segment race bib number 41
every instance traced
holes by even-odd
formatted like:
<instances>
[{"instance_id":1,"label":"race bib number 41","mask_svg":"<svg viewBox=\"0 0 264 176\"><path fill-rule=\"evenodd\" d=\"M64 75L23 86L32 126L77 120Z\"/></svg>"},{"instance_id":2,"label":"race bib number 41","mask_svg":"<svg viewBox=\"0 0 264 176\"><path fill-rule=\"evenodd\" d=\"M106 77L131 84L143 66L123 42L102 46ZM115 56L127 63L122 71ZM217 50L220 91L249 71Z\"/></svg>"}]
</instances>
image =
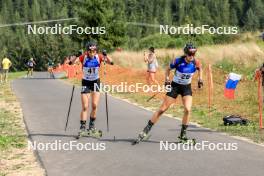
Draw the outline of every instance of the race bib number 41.
<instances>
[{"instance_id":1,"label":"race bib number 41","mask_svg":"<svg viewBox=\"0 0 264 176\"><path fill-rule=\"evenodd\" d=\"M93 67L89 68L83 68L83 71L85 79L89 80L93 80L98 78L99 76L99 74L98 67Z\"/></svg>"}]
</instances>

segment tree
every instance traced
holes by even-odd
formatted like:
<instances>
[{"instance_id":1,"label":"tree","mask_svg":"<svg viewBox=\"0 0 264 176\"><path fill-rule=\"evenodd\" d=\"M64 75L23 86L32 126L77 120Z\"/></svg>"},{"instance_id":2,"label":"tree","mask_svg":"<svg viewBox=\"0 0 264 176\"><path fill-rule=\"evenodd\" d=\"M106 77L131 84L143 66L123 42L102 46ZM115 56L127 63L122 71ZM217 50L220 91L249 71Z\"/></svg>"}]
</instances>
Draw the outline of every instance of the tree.
<instances>
[{"instance_id":1,"label":"tree","mask_svg":"<svg viewBox=\"0 0 264 176\"><path fill-rule=\"evenodd\" d=\"M114 47L122 44L120 37L124 36L124 28L123 28L121 23L119 23L123 21L113 21L115 16L113 9L115 3L119 4L120 5L121 1L117 1L114 3L110 0L85 0L83 1L78 3L79 11L78 9L79 22L80 26L85 27L89 26L92 27L105 27L106 31L106 35L90 34L91 35L84 34L79 37L76 37L85 42L92 39L93 39L97 40L102 47L105 47L109 49L113 49Z\"/></svg>"},{"instance_id":2,"label":"tree","mask_svg":"<svg viewBox=\"0 0 264 176\"><path fill-rule=\"evenodd\" d=\"M255 14L251 8L249 8L246 14L244 21L244 29L251 31L255 31L259 26L259 20L257 16Z\"/></svg>"},{"instance_id":3,"label":"tree","mask_svg":"<svg viewBox=\"0 0 264 176\"><path fill-rule=\"evenodd\" d=\"M234 8L232 8L230 14L230 18L229 23L233 25L237 25L239 21L238 20L236 12Z\"/></svg>"}]
</instances>

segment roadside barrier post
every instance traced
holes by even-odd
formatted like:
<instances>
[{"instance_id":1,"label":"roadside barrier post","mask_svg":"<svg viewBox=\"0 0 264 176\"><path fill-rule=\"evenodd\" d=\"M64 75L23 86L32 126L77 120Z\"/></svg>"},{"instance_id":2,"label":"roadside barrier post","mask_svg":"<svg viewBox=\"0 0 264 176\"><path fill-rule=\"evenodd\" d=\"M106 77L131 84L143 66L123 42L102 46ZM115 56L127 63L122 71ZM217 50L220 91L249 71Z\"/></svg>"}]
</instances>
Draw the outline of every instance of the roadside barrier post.
<instances>
[{"instance_id":1,"label":"roadside barrier post","mask_svg":"<svg viewBox=\"0 0 264 176\"><path fill-rule=\"evenodd\" d=\"M263 128L262 121L262 117L263 103L263 99L262 84L262 77L260 73L257 79L258 79L258 96L259 112L259 128L261 129Z\"/></svg>"},{"instance_id":2,"label":"roadside barrier post","mask_svg":"<svg viewBox=\"0 0 264 176\"><path fill-rule=\"evenodd\" d=\"M210 118L211 114L212 98L213 94L212 96L213 90L213 82L212 73L212 69L211 64L208 64L207 70L207 74L208 90L208 115Z\"/></svg>"}]
</instances>

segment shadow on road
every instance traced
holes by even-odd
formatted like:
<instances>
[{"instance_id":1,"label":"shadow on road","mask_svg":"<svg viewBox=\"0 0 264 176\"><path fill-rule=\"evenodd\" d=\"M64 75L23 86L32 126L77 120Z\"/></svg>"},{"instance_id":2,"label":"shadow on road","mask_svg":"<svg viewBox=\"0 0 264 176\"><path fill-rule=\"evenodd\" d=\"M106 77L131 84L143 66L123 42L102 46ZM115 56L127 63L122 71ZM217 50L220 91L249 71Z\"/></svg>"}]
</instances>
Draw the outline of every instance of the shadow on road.
<instances>
[{"instance_id":1,"label":"shadow on road","mask_svg":"<svg viewBox=\"0 0 264 176\"><path fill-rule=\"evenodd\" d=\"M27 80L36 80L40 79L41 80L46 79L50 80L48 79L53 79L51 80L56 79L60 79L58 78L39 78L36 77L32 78L22 78L20 79Z\"/></svg>"},{"instance_id":2,"label":"shadow on road","mask_svg":"<svg viewBox=\"0 0 264 176\"><path fill-rule=\"evenodd\" d=\"M72 135L58 134L48 134L34 133L36 134L32 133L34 134L29 134L29 137L38 136L46 136L51 137L49 136L56 137L76 137L76 135Z\"/></svg>"},{"instance_id":3,"label":"shadow on road","mask_svg":"<svg viewBox=\"0 0 264 176\"><path fill-rule=\"evenodd\" d=\"M119 143L121 142L125 143L129 143L132 144L134 142L135 138L127 138L123 139L125 138L119 139L114 137L110 139L108 138L104 138L106 139L102 138L100 139L90 136L92 137L86 136L80 138L85 138L98 139L98 141L103 142ZM39 136L56 137L62 137L73 138L77 140L76 137L78 135L73 135L57 134L48 134L36 133L34 134L30 134L29 137L32 138L34 136ZM148 140L144 141L141 141L141 143L156 143L156 144L161 142L162 141L154 140ZM163 142L174 143L178 143L180 142L174 141L170 141L162 140Z\"/></svg>"}]
</instances>

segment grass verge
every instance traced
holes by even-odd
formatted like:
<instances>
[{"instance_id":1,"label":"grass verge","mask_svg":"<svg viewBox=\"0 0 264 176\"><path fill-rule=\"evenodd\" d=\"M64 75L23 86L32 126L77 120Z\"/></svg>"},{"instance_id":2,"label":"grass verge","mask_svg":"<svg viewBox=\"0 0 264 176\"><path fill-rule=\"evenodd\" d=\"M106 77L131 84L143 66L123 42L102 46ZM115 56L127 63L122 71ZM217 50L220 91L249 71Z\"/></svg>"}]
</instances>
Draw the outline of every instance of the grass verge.
<instances>
[{"instance_id":1,"label":"grass verge","mask_svg":"<svg viewBox=\"0 0 264 176\"><path fill-rule=\"evenodd\" d=\"M30 175L37 175L41 176L45 173L42 168L38 164L32 151L27 149L27 135L23 121L23 117L22 112L20 105L11 89L10 81L25 75L25 72L17 72L9 74L9 81L6 83L0 85L0 176L17 175L25 176Z\"/></svg>"},{"instance_id":2,"label":"grass verge","mask_svg":"<svg viewBox=\"0 0 264 176\"><path fill-rule=\"evenodd\" d=\"M25 131L21 125L21 120L19 116L20 111L15 97L11 90L10 83L11 82L6 82L8 83L0 84L1 89L0 92L1 96L0 103L1 101L0 112L0 147L1 151L5 151L13 147L18 148L25 147L26 141L26 135ZM24 72L19 72L15 73L10 73L9 77L10 81L21 76L25 74Z\"/></svg>"}]
</instances>

